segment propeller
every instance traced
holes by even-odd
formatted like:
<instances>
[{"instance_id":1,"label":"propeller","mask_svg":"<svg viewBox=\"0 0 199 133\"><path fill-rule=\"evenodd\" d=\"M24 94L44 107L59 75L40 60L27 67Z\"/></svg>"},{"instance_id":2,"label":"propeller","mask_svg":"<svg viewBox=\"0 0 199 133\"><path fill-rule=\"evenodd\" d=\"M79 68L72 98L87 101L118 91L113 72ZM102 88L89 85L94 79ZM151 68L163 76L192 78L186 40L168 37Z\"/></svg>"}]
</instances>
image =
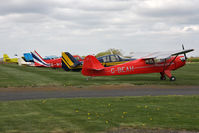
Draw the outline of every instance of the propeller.
<instances>
[{"instance_id":1,"label":"propeller","mask_svg":"<svg viewBox=\"0 0 199 133\"><path fill-rule=\"evenodd\" d=\"M187 59L186 53L185 52L184 55L186 61ZM184 51L184 45L182 43L182 48Z\"/></svg>"}]
</instances>

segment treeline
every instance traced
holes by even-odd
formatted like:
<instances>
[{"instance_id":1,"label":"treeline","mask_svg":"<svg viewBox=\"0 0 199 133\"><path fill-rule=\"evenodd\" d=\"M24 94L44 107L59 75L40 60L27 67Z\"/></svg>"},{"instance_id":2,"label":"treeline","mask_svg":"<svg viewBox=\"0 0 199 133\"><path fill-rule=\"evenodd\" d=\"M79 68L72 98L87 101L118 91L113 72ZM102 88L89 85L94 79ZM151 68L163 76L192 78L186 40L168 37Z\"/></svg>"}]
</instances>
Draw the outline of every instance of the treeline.
<instances>
[{"instance_id":1,"label":"treeline","mask_svg":"<svg viewBox=\"0 0 199 133\"><path fill-rule=\"evenodd\" d=\"M190 62L199 62L199 57L190 57L190 59L189 57L187 61Z\"/></svg>"},{"instance_id":2,"label":"treeline","mask_svg":"<svg viewBox=\"0 0 199 133\"><path fill-rule=\"evenodd\" d=\"M118 49L112 48L107 50L103 52L101 52L96 54L96 57L98 57L106 55L113 54L122 55L122 53L120 49Z\"/></svg>"}]
</instances>

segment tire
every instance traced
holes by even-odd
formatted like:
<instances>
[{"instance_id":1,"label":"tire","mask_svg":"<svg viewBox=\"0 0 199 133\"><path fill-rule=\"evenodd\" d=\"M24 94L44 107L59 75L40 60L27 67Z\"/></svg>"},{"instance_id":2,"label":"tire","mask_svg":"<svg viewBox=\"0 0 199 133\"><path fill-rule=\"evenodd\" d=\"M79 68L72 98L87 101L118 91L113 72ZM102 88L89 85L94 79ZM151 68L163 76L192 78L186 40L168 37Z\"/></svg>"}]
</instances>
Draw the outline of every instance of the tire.
<instances>
[{"instance_id":1,"label":"tire","mask_svg":"<svg viewBox=\"0 0 199 133\"><path fill-rule=\"evenodd\" d=\"M160 79L162 80L166 80L166 76L161 76Z\"/></svg>"},{"instance_id":2,"label":"tire","mask_svg":"<svg viewBox=\"0 0 199 133\"><path fill-rule=\"evenodd\" d=\"M171 76L170 81L175 81L176 79L176 77L175 76Z\"/></svg>"}]
</instances>

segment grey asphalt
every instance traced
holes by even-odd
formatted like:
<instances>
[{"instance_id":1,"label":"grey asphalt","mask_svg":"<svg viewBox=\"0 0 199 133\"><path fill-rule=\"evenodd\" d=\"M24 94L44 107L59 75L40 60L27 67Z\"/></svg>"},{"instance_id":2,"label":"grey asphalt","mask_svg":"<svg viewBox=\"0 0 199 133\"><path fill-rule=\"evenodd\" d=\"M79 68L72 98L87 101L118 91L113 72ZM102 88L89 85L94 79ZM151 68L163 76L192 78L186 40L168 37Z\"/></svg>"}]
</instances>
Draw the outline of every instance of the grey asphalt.
<instances>
[{"instance_id":1,"label":"grey asphalt","mask_svg":"<svg viewBox=\"0 0 199 133\"><path fill-rule=\"evenodd\" d=\"M27 91L1 91L0 94L0 101L20 100L37 99L57 98L69 98L88 97L107 97L126 96L145 96L149 95L152 96L171 95L199 95L199 86L197 87L198 86L194 87L170 88L134 88L136 87L131 88L127 88L113 89L115 88L109 89L104 89L100 90L100 89L95 90L97 89L91 90L93 89L85 90L87 89L80 90L82 89L76 90L61 90L43 91L44 90L38 91L39 90L33 91L35 90Z\"/></svg>"}]
</instances>

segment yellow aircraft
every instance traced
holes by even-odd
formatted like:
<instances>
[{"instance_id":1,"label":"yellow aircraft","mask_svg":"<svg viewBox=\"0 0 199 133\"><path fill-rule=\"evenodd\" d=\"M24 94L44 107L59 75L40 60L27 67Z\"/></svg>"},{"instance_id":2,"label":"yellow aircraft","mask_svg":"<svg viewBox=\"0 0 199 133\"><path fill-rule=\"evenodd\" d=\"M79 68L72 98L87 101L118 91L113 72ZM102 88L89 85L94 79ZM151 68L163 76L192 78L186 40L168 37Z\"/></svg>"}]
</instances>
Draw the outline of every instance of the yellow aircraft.
<instances>
[{"instance_id":1,"label":"yellow aircraft","mask_svg":"<svg viewBox=\"0 0 199 133\"><path fill-rule=\"evenodd\" d=\"M3 57L3 62L10 63L18 63L18 58L8 58L10 57L6 54L4 54Z\"/></svg>"}]
</instances>

